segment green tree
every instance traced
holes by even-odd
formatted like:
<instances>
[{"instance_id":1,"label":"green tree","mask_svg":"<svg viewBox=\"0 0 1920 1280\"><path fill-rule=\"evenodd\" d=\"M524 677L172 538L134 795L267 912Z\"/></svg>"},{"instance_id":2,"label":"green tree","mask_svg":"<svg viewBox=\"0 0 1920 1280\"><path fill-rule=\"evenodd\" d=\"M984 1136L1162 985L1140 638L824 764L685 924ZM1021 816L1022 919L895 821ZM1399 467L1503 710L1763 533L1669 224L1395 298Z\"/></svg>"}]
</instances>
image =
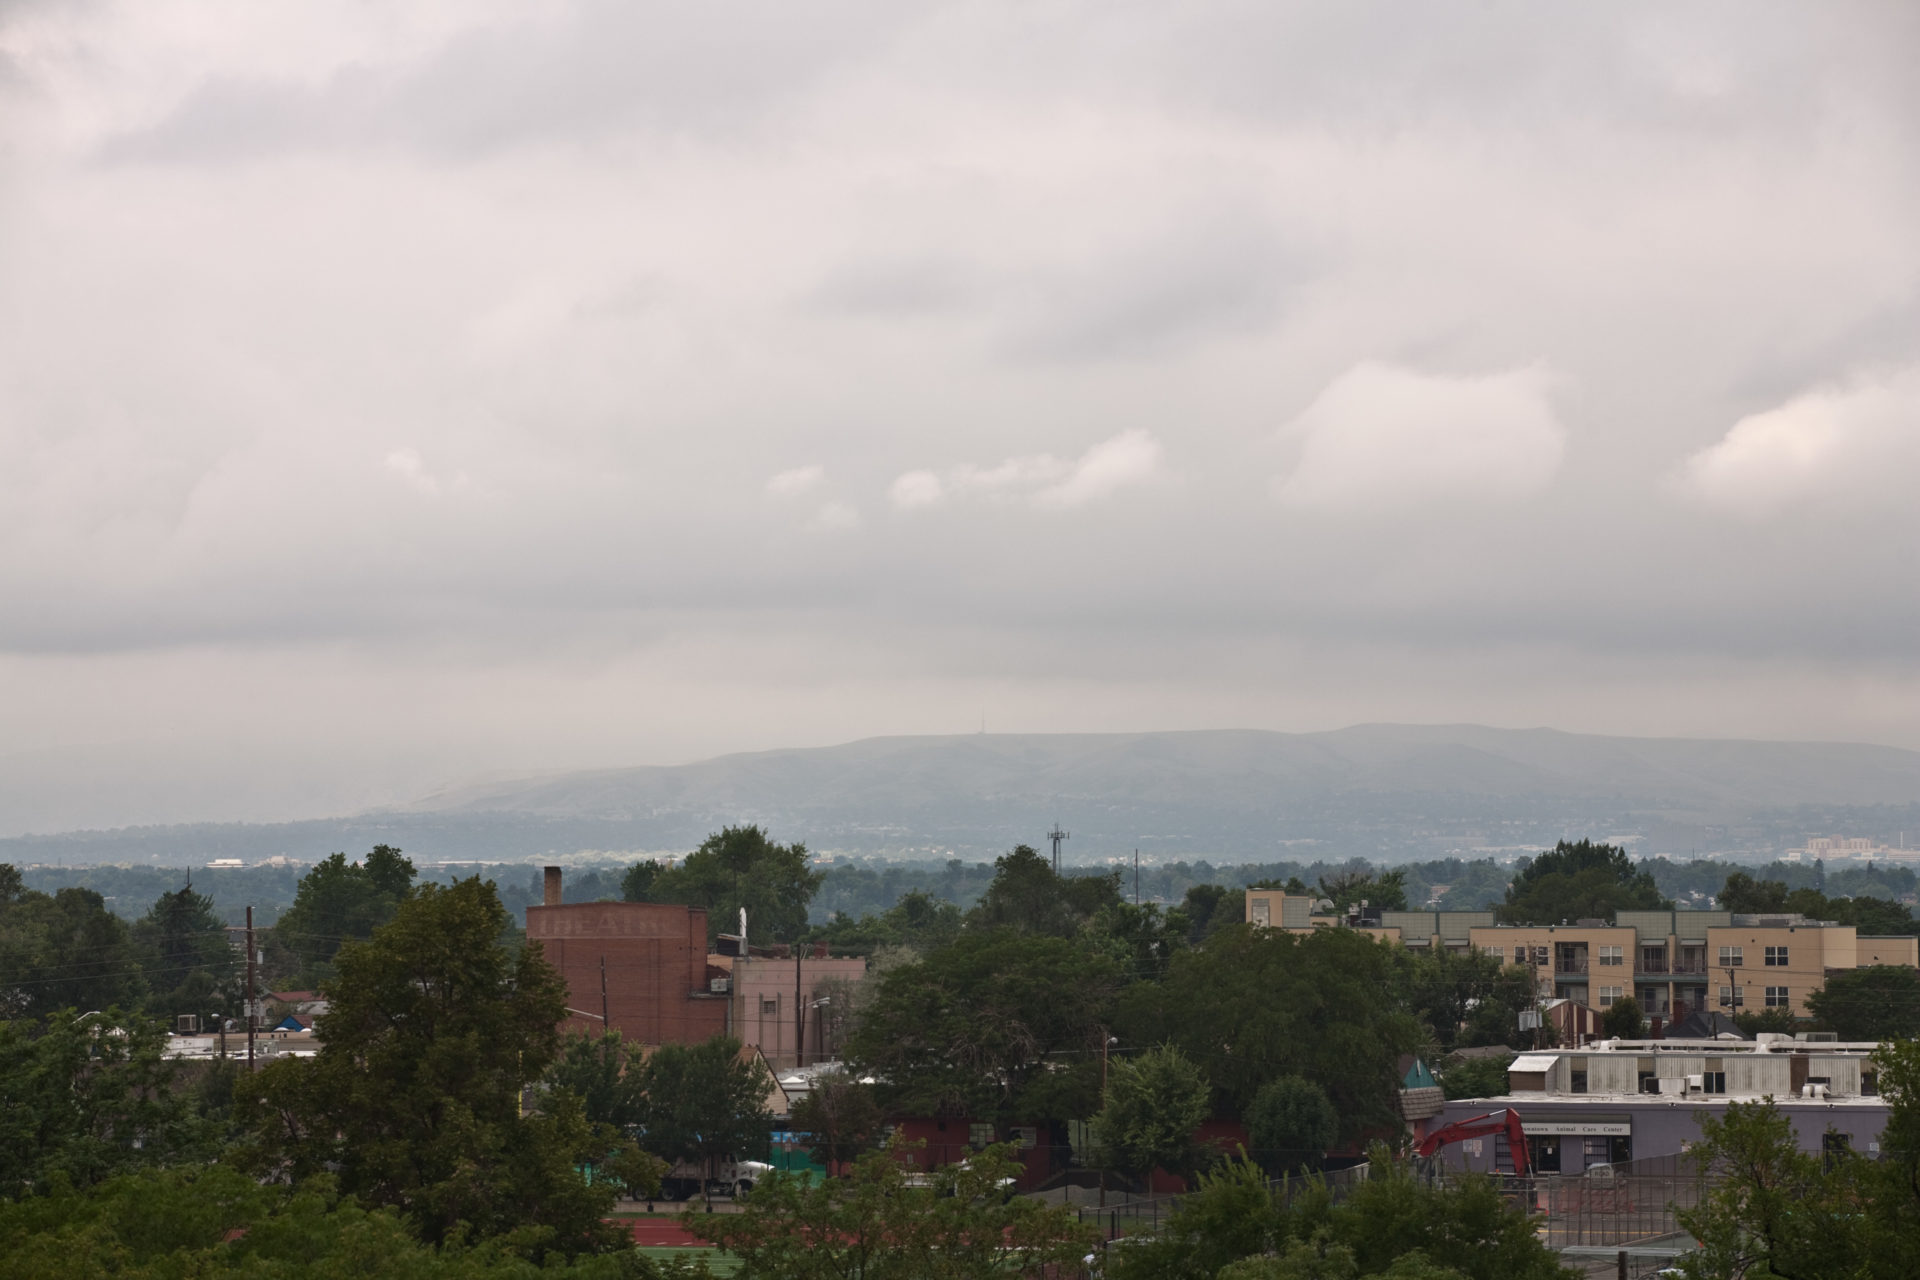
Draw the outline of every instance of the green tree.
<instances>
[{"instance_id":1,"label":"green tree","mask_svg":"<svg viewBox=\"0 0 1920 1280\"><path fill-rule=\"evenodd\" d=\"M321 1171L336 1172L342 1189L364 1203L402 1210L426 1241L512 1235L537 1254L553 1248L568 1254L610 1246L616 1237L600 1221L613 1199L609 1184L588 1185L576 1166L617 1156L624 1143L611 1129L588 1122L578 1097L566 1089L549 1092L541 1112L521 1114L522 1090L543 1076L559 1052L557 1026L564 1014L564 982L533 945L511 954L499 941L508 919L492 884L475 879L418 888L367 943L344 946L337 955L338 976L323 985L330 1009L316 1021L322 1049L313 1058L276 1061L242 1086L235 1107L253 1135L244 1160L259 1173L297 1183Z\"/></svg>"},{"instance_id":2,"label":"green tree","mask_svg":"<svg viewBox=\"0 0 1920 1280\"><path fill-rule=\"evenodd\" d=\"M1624 996L1602 1011L1600 1021L1601 1033L1604 1038L1631 1039L1642 1039L1646 1032L1646 1020L1640 1006L1633 996Z\"/></svg>"},{"instance_id":3,"label":"green tree","mask_svg":"<svg viewBox=\"0 0 1920 1280\"><path fill-rule=\"evenodd\" d=\"M1003 1186L1021 1170L1004 1147L988 1147L960 1165L942 1167L926 1175L911 1174L906 1151L898 1147L861 1156L850 1177L813 1182L777 1173L756 1188L738 1214L682 1216L684 1225L739 1258L741 1280L978 1280L1015 1275L1060 1274L1077 1263L1096 1235L1066 1207L1047 1207L1032 1198L1002 1195Z\"/></svg>"},{"instance_id":4,"label":"green tree","mask_svg":"<svg viewBox=\"0 0 1920 1280\"><path fill-rule=\"evenodd\" d=\"M269 934L269 964L276 973L303 982L316 982L332 973L335 956L346 942L364 940L393 918L412 887L414 867L398 848L377 844L364 860L349 863L344 853L336 853L317 864L300 880L292 906L281 916Z\"/></svg>"},{"instance_id":5,"label":"green tree","mask_svg":"<svg viewBox=\"0 0 1920 1280\"><path fill-rule=\"evenodd\" d=\"M1113 961L1064 939L997 930L969 934L917 961L892 968L880 976L846 1048L851 1063L883 1080L882 1101L891 1109L916 1114L950 1113L1008 1122L1085 1118L1098 1106L1098 1051L1106 1034L1121 977Z\"/></svg>"},{"instance_id":6,"label":"green tree","mask_svg":"<svg viewBox=\"0 0 1920 1280\"><path fill-rule=\"evenodd\" d=\"M1699 1117L1703 1137L1690 1154L1706 1178L1707 1190L1696 1207L1679 1211L1679 1221L1700 1243L1702 1250L1681 1260L1686 1273L1701 1280L1723 1277L1854 1277L1868 1258L1868 1233L1860 1227L1859 1165L1849 1158L1829 1166L1821 1157L1800 1150L1789 1119L1770 1098L1754 1103L1729 1103L1723 1118L1704 1111Z\"/></svg>"},{"instance_id":7,"label":"green tree","mask_svg":"<svg viewBox=\"0 0 1920 1280\"><path fill-rule=\"evenodd\" d=\"M659 869L652 877L647 900L696 906L707 910L710 943L721 933L736 930L740 908L746 908L750 940L792 942L806 932L808 904L822 883L823 874L812 870L804 843L784 845L773 842L759 826L724 827L675 867Z\"/></svg>"},{"instance_id":8,"label":"green tree","mask_svg":"<svg viewBox=\"0 0 1920 1280\"><path fill-rule=\"evenodd\" d=\"M1879 1091L1888 1104L1889 1117L1880 1137L1881 1155L1878 1160L1863 1161L1854 1169L1867 1191L1865 1213L1872 1233L1868 1249L1871 1280L1891 1280L1920 1275L1920 1235L1912 1225L1920 1220L1920 1038L1882 1044L1872 1058Z\"/></svg>"},{"instance_id":9,"label":"green tree","mask_svg":"<svg viewBox=\"0 0 1920 1280\"><path fill-rule=\"evenodd\" d=\"M1201 1177L1198 1189L1183 1197L1164 1228L1147 1244L1109 1252L1109 1272L1118 1280L1280 1280L1348 1280L1353 1277L1389 1276L1402 1280L1573 1280L1536 1236L1533 1223L1486 1178L1468 1177L1436 1186L1417 1180L1410 1167L1376 1146L1367 1179L1353 1184L1338 1204L1323 1184L1294 1197L1290 1204L1278 1204L1257 1164L1236 1159Z\"/></svg>"},{"instance_id":10,"label":"green tree","mask_svg":"<svg viewBox=\"0 0 1920 1280\"><path fill-rule=\"evenodd\" d=\"M1197 1067L1176 1048L1165 1044L1130 1059L1114 1059L1109 1074L1103 1106L1093 1121L1094 1137L1107 1165L1136 1179L1144 1178L1157 1168L1184 1178L1198 1170L1208 1151L1196 1138L1197 1130L1210 1114L1211 1088Z\"/></svg>"},{"instance_id":11,"label":"green tree","mask_svg":"<svg viewBox=\"0 0 1920 1280\"><path fill-rule=\"evenodd\" d=\"M322 1174L291 1190L263 1184L227 1165L205 1165L122 1175L91 1189L0 1204L0 1255L6 1276L20 1280L91 1280L106 1275L135 1278L237 1276L268 1280L344 1280L372 1276L422 1280L636 1280L705 1277L707 1268L658 1263L628 1250L609 1256L582 1257L570 1265L538 1265L514 1242L496 1239L431 1246L420 1242L403 1216L391 1209L369 1209L339 1194L335 1180Z\"/></svg>"},{"instance_id":12,"label":"green tree","mask_svg":"<svg viewBox=\"0 0 1920 1280\"><path fill-rule=\"evenodd\" d=\"M189 1094L179 1086L177 1062L162 1057L167 1034L147 1019L122 1017L116 1012L77 1014L65 1011L49 1014L41 1026L20 1020L0 1021L0 1199L43 1193L56 1186L86 1186L125 1172L180 1160L209 1160L216 1152L218 1135L195 1115Z\"/></svg>"},{"instance_id":13,"label":"green tree","mask_svg":"<svg viewBox=\"0 0 1920 1280\"><path fill-rule=\"evenodd\" d=\"M654 884L665 867L657 860L646 860L632 865L623 874L621 884L623 902L646 902L653 901Z\"/></svg>"},{"instance_id":14,"label":"green tree","mask_svg":"<svg viewBox=\"0 0 1920 1280\"><path fill-rule=\"evenodd\" d=\"M1271 1168L1282 1170L1316 1166L1339 1136L1339 1119L1324 1089L1302 1077L1289 1075L1274 1078L1261 1087L1246 1112L1245 1121L1257 1155Z\"/></svg>"},{"instance_id":15,"label":"green tree","mask_svg":"<svg viewBox=\"0 0 1920 1280\"><path fill-rule=\"evenodd\" d=\"M1844 1042L1920 1038L1920 971L1904 966L1869 966L1829 973L1822 988L1807 995L1807 1007L1814 1017L1837 1033Z\"/></svg>"},{"instance_id":16,"label":"green tree","mask_svg":"<svg viewBox=\"0 0 1920 1280\"><path fill-rule=\"evenodd\" d=\"M52 895L25 889L16 868L4 866L9 875L0 884L0 1015L39 1018L63 1009L90 1011L135 1007L147 992L128 925L108 911L99 892L79 887L62 888Z\"/></svg>"},{"instance_id":17,"label":"green tree","mask_svg":"<svg viewBox=\"0 0 1920 1280\"><path fill-rule=\"evenodd\" d=\"M1245 891L1208 883L1190 886L1186 891L1181 909L1189 921L1189 941L1197 945L1223 928L1244 923L1245 911ZM1301 886L1300 893L1306 893L1305 887Z\"/></svg>"},{"instance_id":18,"label":"green tree","mask_svg":"<svg viewBox=\"0 0 1920 1280\"><path fill-rule=\"evenodd\" d=\"M724 1034L694 1045L668 1043L649 1049L635 1076L641 1103L642 1147L670 1163L684 1161L701 1167L704 1179L715 1177L721 1159L762 1159L767 1151L773 1121L765 1103L772 1082L760 1057L742 1053L741 1041Z\"/></svg>"},{"instance_id":19,"label":"green tree","mask_svg":"<svg viewBox=\"0 0 1920 1280\"><path fill-rule=\"evenodd\" d=\"M826 1072L815 1075L805 1096L792 1107L792 1128L807 1135L812 1153L831 1172L871 1150L884 1120L872 1086L844 1072Z\"/></svg>"},{"instance_id":20,"label":"green tree","mask_svg":"<svg viewBox=\"0 0 1920 1280\"><path fill-rule=\"evenodd\" d=\"M171 893L162 893L144 918L133 926L133 941L142 954L142 964L150 989L148 1008L164 1018L187 1013L227 1016L239 1013L235 975L240 964L211 898L197 893L189 885Z\"/></svg>"},{"instance_id":21,"label":"green tree","mask_svg":"<svg viewBox=\"0 0 1920 1280\"><path fill-rule=\"evenodd\" d=\"M1238 1260L1264 1256L1286 1245L1289 1229L1288 1216L1269 1190L1267 1175L1257 1163L1241 1154L1199 1175L1195 1188L1177 1201L1165 1225L1142 1242L1108 1252L1107 1273L1121 1280L1212 1280Z\"/></svg>"},{"instance_id":22,"label":"green tree","mask_svg":"<svg viewBox=\"0 0 1920 1280\"><path fill-rule=\"evenodd\" d=\"M1229 1109L1242 1115L1265 1082L1283 1075L1301 1075L1324 1089L1340 1115L1342 1137L1354 1137L1377 1125L1398 1125L1396 1057L1421 1047L1421 1031L1400 997L1395 943L1376 942L1363 932L1333 928L1304 935L1240 925L1222 931L1200 948L1176 957L1164 983L1134 985L1122 998L1120 1023L1129 1042L1173 1042L1198 1064Z\"/></svg>"},{"instance_id":23,"label":"green tree","mask_svg":"<svg viewBox=\"0 0 1920 1280\"><path fill-rule=\"evenodd\" d=\"M1120 871L1096 875L1062 875L1055 873L1049 862L1029 846L1020 845L995 861L995 875L969 919L970 926L981 929L1007 928L1028 933L1059 937L1073 937L1102 908L1120 905Z\"/></svg>"},{"instance_id":24,"label":"green tree","mask_svg":"<svg viewBox=\"0 0 1920 1280\"><path fill-rule=\"evenodd\" d=\"M588 1121L605 1124L626 1133L638 1127L644 1121L644 1102L639 1089L639 1072L633 1068L620 1031L614 1030L602 1034L576 1033L563 1038L557 1057L542 1079L546 1089L568 1089L579 1098Z\"/></svg>"},{"instance_id":25,"label":"green tree","mask_svg":"<svg viewBox=\"0 0 1920 1280\"><path fill-rule=\"evenodd\" d=\"M1134 980L1158 980L1165 976L1174 955L1188 948L1189 923L1179 907L1163 912L1158 905L1115 902L1101 908L1085 925L1085 935L1088 945L1108 955Z\"/></svg>"},{"instance_id":26,"label":"green tree","mask_svg":"<svg viewBox=\"0 0 1920 1280\"><path fill-rule=\"evenodd\" d=\"M1519 862L1504 902L1496 908L1497 918L1508 923L1551 924L1587 918L1613 919L1619 910L1669 910L1673 904L1662 896L1650 872L1637 868L1623 848L1584 840L1577 842L1560 841L1554 850Z\"/></svg>"},{"instance_id":27,"label":"green tree","mask_svg":"<svg viewBox=\"0 0 1920 1280\"><path fill-rule=\"evenodd\" d=\"M1447 1100L1490 1098L1506 1095L1509 1087L1508 1069L1514 1057L1510 1052L1496 1057L1450 1057L1442 1061L1436 1075Z\"/></svg>"},{"instance_id":28,"label":"green tree","mask_svg":"<svg viewBox=\"0 0 1920 1280\"><path fill-rule=\"evenodd\" d=\"M1376 873L1370 869L1352 869L1323 876L1319 882L1319 896L1331 900L1334 912L1342 912L1353 903L1366 902L1370 909L1399 911L1407 909L1405 888L1406 872L1403 867Z\"/></svg>"},{"instance_id":29,"label":"green tree","mask_svg":"<svg viewBox=\"0 0 1920 1280\"><path fill-rule=\"evenodd\" d=\"M1429 1028L1440 1050L1498 1044L1519 1047L1527 1042L1518 1029L1518 1012L1533 1002L1533 977L1524 967L1504 965L1500 959L1476 950L1457 952L1443 948L1404 948L1397 956L1404 968L1405 995L1411 1012Z\"/></svg>"},{"instance_id":30,"label":"green tree","mask_svg":"<svg viewBox=\"0 0 1920 1280\"><path fill-rule=\"evenodd\" d=\"M921 890L910 890L895 905L879 915L870 914L854 919L837 912L827 924L810 929L803 939L808 942L825 942L835 954L870 956L886 948L907 947L921 954L949 943L960 934L964 917L956 906Z\"/></svg>"}]
</instances>

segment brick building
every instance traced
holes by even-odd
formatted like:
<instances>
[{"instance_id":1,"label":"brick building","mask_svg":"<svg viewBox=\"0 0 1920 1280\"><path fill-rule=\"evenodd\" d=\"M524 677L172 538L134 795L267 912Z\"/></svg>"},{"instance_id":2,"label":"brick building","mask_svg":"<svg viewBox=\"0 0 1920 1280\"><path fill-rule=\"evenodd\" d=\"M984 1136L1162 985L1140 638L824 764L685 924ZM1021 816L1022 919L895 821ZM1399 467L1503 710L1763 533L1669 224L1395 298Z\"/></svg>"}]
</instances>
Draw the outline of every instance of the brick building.
<instances>
[{"instance_id":1,"label":"brick building","mask_svg":"<svg viewBox=\"0 0 1920 1280\"><path fill-rule=\"evenodd\" d=\"M729 996L723 974L708 968L706 910L678 905L614 902L562 904L562 868L545 868L544 903L527 907L526 936L529 943L538 943L567 982L569 1015L563 1030L597 1032L604 1022L630 1041L645 1045L700 1042L728 1029Z\"/></svg>"}]
</instances>

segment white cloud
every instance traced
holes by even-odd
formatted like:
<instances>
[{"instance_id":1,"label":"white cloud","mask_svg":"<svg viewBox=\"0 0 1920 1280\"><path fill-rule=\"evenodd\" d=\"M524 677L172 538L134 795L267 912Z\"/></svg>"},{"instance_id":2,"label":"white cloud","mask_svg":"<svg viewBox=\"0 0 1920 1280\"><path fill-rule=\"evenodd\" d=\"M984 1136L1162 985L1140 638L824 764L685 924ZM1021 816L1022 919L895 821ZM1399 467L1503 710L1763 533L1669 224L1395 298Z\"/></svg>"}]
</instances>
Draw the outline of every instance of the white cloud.
<instances>
[{"instance_id":1,"label":"white cloud","mask_svg":"<svg viewBox=\"0 0 1920 1280\"><path fill-rule=\"evenodd\" d=\"M820 530L834 531L856 528L863 522L857 509L843 502L831 501L822 505L808 522L808 528Z\"/></svg>"},{"instance_id":2,"label":"white cloud","mask_svg":"<svg viewBox=\"0 0 1920 1280\"><path fill-rule=\"evenodd\" d=\"M1162 452L1158 441L1145 430L1131 430L1095 445L1080 458L1066 477L1034 494L1035 505L1061 508L1074 507L1109 496L1120 489L1147 481L1158 471Z\"/></svg>"},{"instance_id":3,"label":"white cloud","mask_svg":"<svg viewBox=\"0 0 1920 1280\"><path fill-rule=\"evenodd\" d=\"M926 470L916 470L900 474L889 488L889 499L896 508L907 509L936 505L945 498L945 488L937 473Z\"/></svg>"},{"instance_id":4,"label":"white cloud","mask_svg":"<svg viewBox=\"0 0 1920 1280\"><path fill-rule=\"evenodd\" d=\"M1516 499L1541 491L1554 477L1564 456L1566 434L1546 397L1547 377L1537 368L1476 377L1437 376L1367 361L1336 378L1287 429L1302 440L1298 465L1278 483L1278 494L1285 503L1306 507L1349 507L1396 504L1414 500Z\"/></svg>"},{"instance_id":5,"label":"white cloud","mask_svg":"<svg viewBox=\"0 0 1920 1280\"><path fill-rule=\"evenodd\" d=\"M428 469L420 452L412 448L403 448L389 453L384 461L386 469L398 476L417 491L430 496L437 496L446 488L458 489L466 487L470 483L467 474L461 472L444 481Z\"/></svg>"},{"instance_id":6,"label":"white cloud","mask_svg":"<svg viewBox=\"0 0 1920 1280\"><path fill-rule=\"evenodd\" d=\"M768 494L778 497L792 497L802 495L814 489L825 480L824 466L813 464L785 470L766 480L765 489Z\"/></svg>"},{"instance_id":7,"label":"white cloud","mask_svg":"<svg viewBox=\"0 0 1920 1280\"><path fill-rule=\"evenodd\" d=\"M1679 474L1681 489L1709 505L1748 514L1763 514L1786 506L1829 499L1876 498L1887 495L1894 485L1910 482L1920 461L1920 370L1907 370L1887 380L1820 389L1800 396L1776 408L1740 419L1719 442L1690 456Z\"/></svg>"},{"instance_id":8,"label":"white cloud","mask_svg":"<svg viewBox=\"0 0 1920 1280\"><path fill-rule=\"evenodd\" d=\"M1151 433L1135 428L1093 445L1075 461L1066 461L1049 454L1014 455L988 468L966 463L951 468L944 476L929 470L909 471L896 478L889 490L889 499L896 508L907 509L936 505L950 495L979 494L1001 499L1023 499L1040 508L1073 508L1104 498L1120 489L1147 481L1159 471L1163 449Z\"/></svg>"}]
</instances>

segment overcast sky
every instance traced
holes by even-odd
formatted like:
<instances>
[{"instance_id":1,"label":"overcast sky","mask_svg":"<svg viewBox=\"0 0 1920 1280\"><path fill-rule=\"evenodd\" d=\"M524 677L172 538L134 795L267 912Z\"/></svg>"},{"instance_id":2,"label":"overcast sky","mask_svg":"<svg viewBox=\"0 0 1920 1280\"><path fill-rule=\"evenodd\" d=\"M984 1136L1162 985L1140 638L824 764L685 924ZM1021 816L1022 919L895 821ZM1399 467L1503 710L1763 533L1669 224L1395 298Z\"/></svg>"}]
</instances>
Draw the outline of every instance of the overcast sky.
<instances>
[{"instance_id":1,"label":"overcast sky","mask_svg":"<svg viewBox=\"0 0 1920 1280\"><path fill-rule=\"evenodd\" d=\"M1335 726L1366 720L1457 721L1627 733L1920 741L1920 8L1909 4L950 3L203 3L0 0L0 833L157 821L314 816L404 799L479 774L646 762L888 733Z\"/></svg>"}]
</instances>

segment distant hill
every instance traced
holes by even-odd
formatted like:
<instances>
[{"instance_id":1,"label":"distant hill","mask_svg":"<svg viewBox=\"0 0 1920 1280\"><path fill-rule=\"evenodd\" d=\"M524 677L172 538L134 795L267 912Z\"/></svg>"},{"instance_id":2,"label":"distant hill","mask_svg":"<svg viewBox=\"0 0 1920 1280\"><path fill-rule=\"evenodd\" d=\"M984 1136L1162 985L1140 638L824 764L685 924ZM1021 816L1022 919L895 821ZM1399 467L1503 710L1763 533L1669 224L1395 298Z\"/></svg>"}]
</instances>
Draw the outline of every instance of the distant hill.
<instances>
[{"instance_id":1,"label":"distant hill","mask_svg":"<svg viewBox=\"0 0 1920 1280\"><path fill-rule=\"evenodd\" d=\"M1771 855L1812 833L1843 832L1891 839L1907 828L1920 837L1920 752L1857 744L1623 738L1464 726L1369 725L1304 735L1242 730L1085 735L983 735L875 738L838 746L729 755L688 765L575 772L450 790L401 810L322 822L163 828L0 841L0 860L137 860L224 856L303 855L387 840L427 857L519 858L587 850L684 850L722 824L755 821L815 849L906 856L988 857L1019 841L1035 844L1055 820L1074 832L1066 852L1077 861L1124 854L1248 859L1294 857L1424 858L1479 849L1538 847L1566 834L1629 838L1640 852Z\"/></svg>"}]
</instances>

